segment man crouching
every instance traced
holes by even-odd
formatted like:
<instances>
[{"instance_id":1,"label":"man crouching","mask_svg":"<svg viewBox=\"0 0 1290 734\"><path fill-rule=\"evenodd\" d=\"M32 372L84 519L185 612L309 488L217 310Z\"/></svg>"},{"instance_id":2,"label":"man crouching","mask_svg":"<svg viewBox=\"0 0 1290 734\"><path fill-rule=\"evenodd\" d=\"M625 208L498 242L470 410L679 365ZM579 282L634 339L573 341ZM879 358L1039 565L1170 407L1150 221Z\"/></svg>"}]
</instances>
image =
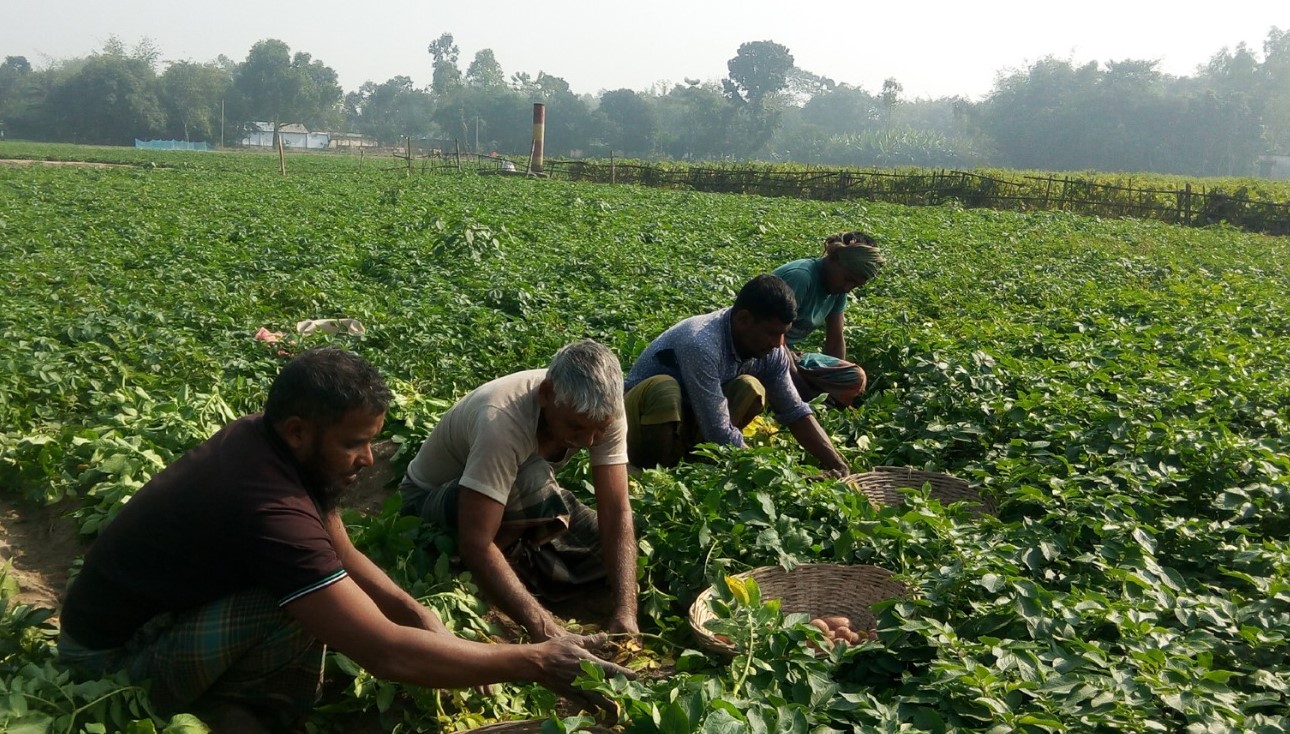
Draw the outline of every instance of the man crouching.
<instances>
[{"instance_id":1,"label":"man crouching","mask_svg":"<svg viewBox=\"0 0 1290 734\"><path fill-rule=\"evenodd\" d=\"M61 662L95 676L124 671L134 681L151 680L150 699L161 714L187 711L199 714L222 733L291 729L317 700L325 645L345 654L376 677L428 687L466 687L505 681L534 681L571 696L583 695L571 686L584 659L602 665L610 675L623 669L594 657L585 647L601 644L604 638L567 637L536 645L500 645L468 641L452 635L433 612L406 593L352 543L335 505L363 468L372 464L371 441L381 432L390 394L379 374L363 358L336 348L302 352L281 371L270 388L263 412L233 422L156 475L136 493L91 546L64 602L58 648Z\"/></svg>"},{"instance_id":2,"label":"man crouching","mask_svg":"<svg viewBox=\"0 0 1290 734\"><path fill-rule=\"evenodd\" d=\"M446 412L411 462L402 485L403 511L456 533L459 556L487 597L539 642L569 634L524 585L507 559L522 554L547 581L575 584L606 577L612 590L614 610L606 631L637 634L636 543L628 495L626 435L621 368L613 352L592 340L582 340L560 348L547 369L527 370L499 378L474 389ZM577 450L588 448L597 510L586 507L556 481L555 473Z\"/></svg>"}]
</instances>

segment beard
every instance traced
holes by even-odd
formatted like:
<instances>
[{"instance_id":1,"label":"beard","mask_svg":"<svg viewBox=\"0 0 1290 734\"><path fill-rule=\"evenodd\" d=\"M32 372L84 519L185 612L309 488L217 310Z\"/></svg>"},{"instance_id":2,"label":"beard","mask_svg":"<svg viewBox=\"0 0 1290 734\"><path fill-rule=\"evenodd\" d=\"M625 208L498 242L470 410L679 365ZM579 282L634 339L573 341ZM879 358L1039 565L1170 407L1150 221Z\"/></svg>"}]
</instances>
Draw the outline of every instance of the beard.
<instances>
[{"instance_id":1,"label":"beard","mask_svg":"<svg viewBox=\"0 0 1290 734\"><path fill-rule=\"evenodd\" d=\"M316 439L312 448L312 459L304 468L306 483L306 491L324 516L334 511L347 493L348 487L339 477L329 475L323 463L324 452L320 440Z\"/></svg>"},{"instance_id":2,"label":"beard","mask_svg":"<svg viewBox=\"0 0 1290 734\"><path fill-rule=\"evenodd\" d=\"M347 493L348 487L338 482L332 481L313 485L308 490L309 495L314 501L322 515L327 515L336 510L342 500Z\"/></svg>"}]
</instances>

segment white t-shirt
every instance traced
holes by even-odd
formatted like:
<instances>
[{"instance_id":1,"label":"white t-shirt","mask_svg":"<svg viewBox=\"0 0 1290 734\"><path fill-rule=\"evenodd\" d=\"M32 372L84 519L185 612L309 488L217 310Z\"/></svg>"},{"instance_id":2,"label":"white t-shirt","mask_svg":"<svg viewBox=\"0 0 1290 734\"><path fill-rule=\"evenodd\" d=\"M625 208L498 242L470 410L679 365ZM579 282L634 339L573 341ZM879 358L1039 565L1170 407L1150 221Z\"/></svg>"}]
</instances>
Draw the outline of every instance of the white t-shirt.
<instances>
[{"instance_id":1,"label":"white t-shirt","mask_svg":"<svg viewBox=\"0 0 1290 734\"><path fill-rule=\"evenodd\" d=\"M545 368L514 373L489 382L469 393L444 414L408 467L408 478L424 489L441 486L455 479L463 486L506 505L520 465L539 452L537 435L540 412L538 389L547 374ZM627 460L625 413L620 412L600 440L589 448L591 466L625 464Z\"/></svg>"}]
</instances>

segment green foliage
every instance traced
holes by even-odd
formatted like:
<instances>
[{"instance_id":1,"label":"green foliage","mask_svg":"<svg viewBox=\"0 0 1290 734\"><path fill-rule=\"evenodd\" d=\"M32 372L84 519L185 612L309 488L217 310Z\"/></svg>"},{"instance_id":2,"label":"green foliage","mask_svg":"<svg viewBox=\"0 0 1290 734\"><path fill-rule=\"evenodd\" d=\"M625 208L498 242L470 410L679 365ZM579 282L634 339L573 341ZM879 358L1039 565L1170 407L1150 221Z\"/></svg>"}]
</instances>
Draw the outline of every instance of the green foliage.
<instances>
[{"instance_id":1,"label":"green foliage","mask_svg":"<svg viewBox=\"0 0 1290 734\"><path fill-rule=\"evenodd\" d=\"M817 156L820 163L837 166L874 166L890 168L910 166L960 166L967 158L952 141L940 134L914 129L898 129L894 130L874 130L863 133L832 136L821 142Z\"/></svg>"},{"instance_id":2,"label":"green foliage","mask_svg":"<svg viewBox=\"0 0 1290 734\"><path fill-rule=\"evenodd\" d=\"M74 71L51 90L45 100L46 121L53 129L45 133L61 139L90 144L129 144L137 137L147 137L165 125L165 114L157 95L157 83L152 59L139 55L128 55L110 43L105 52L91 55Z\"/></svg>"},{"instance_id":3,"label":"green foliage","mask_svg":"<svg viewBox=\"0 0 1290 734\"><path fill-rule=\"evenodd\" d=\"M1103 69L1096 61L1077 66L1069 61L1047 56L1025 69L999 78L990 97L973 112L976 120L998 151L1000 164L1018 168L1119 171L1147 170L1198 175L1253 175L1259 155L1269 150L1262 137L1265 120L1274 128L1279 125L1274 116L1264 114L1264 104L1281 105L1286 90L1262 86L1259 64L1242 46L1234 57L1225 48L1198 77L1184 83L1161 74L1155 61L1128 60L1107 63Z\"/></svg>"},{"instance_id":4,"label":"green foliage","mask_svg":"<svg viewBox=\"0 0 1290 734\"><path fill-rule=\"evenodd\" d=\"M766 98L777 93L787 86L789 74L794 67L794 59L787 47L772 41L755 41L741 44L736 55L727 62L729 77L722 83L727 95L739 102L745 102L757 108L764 106Z\"/></svg>"},{"instance_id":5,"label":"green foliage","mask_svg":"<svg viewBox=\"0 0 1290 734\"><path fill-rule=\"evenodd\" d=\"M135 734L204 734L210 730L193 716L180 714L166 722L153 713L144 688L130 684L122 674L98 680L81 680L55 663L54 640L58 630L50 621L52 610L21 604L16 599L18 589L6 565L0 568L0 730L17 734L46 734L80 732L91 734L119 731Z\"/></svg>"},{"instance_id":6,"label":"green foliage","mask_svg":"<svg viewBox=\"0 0 1290 734\"><path fill-rule=\"evenodd\" d=\"M396 144L404 137L422 138L426 133L433 101L427 92L415 89L410 78L397 75L381 85L369 82L362 85L358 91L345 95L345 106L347 121L350 127L388 145Z\"/></svg>"},{"instance_id":7,"label":"green foliage","mask_svg":"<svg viewBox=\"0 0 1290 734\"><path fill-rule=\"evenodd\" d=\"M212 141L223 147L228 141L219 140L222 105L231 82L229 71L214 64L199 64L187 61L172 62L159 79L161 91L159 97L168 117L167 134L185 140Z\"/></svg>"},{"instance_id":8,"label":"green foliage","mask_svg":"<svg viewBox=\"0 0 1290 734\"><path fill-rule=\"evenodd\" d=\"M629 89L607 91L601 95L598 111L604 116L607 126L606 142L616 153L645 157L653 153L657 138L660 133L655 111L646 98Z\"/></svg>"},{"instance_id":9,"label":"green foliage","mask_svg":"<svg viewBox=\"0 0 1290 734\"><path fill-rule=\"evenodd\" d=\"M335 71L307 53L298 51L293 56L286 43L276 39L258 41L250 50L246 58L234 71L231 89L234 118L240 123L273 122L275 135L282 124L297 123L312 127L321 127L335 123L343 94Z\"/></svg>"},{"instance_id":10,"label":"green foliage","mask_svg":"<svg viewBox=\"0 0 1290 734\"><path fill-rule=\"evenodd\" d=\"M396 395L388 426L407 457L453 399L493 376L544 365L558 346L585 335L605 342L628 364L654 335L681 318L727 305L748 276L818 252L827 233L864 228L882 241L889 265L848 307L848 350L869 371L873 390L858 410L822 413L821 422L853 468L902 463L968 477L999 503L999 518L980 518L911 490L905 507L879 509L807 464L785 433L757 437L749 450L716 449L672 472L648 471L631 486L639 536L642 625L650 658L674 661L674 676L586 682L619 700L629 731L1285 731L1290 619L1290 451L1288 242L1218 227L1192 228L1070 215L810 201L477 176L393 177L344 157L307 156L282 180L268 156L191 156L21 146L20 150L57 157L99 156L162 166L112 169L0 168L0 249L11 275L0 300L0 487L39 501L76 496L80 523L90 533L150 474L229 419L257 409L285 351L333 341L364 354L387 376ZM816 658L810 629L768 605L723 596L725 633L742 643L733 666L694 652L684 612L701 589L754 566L811 562L874 563L899 573L914 593L879 610L879 641ZM498 696L415 689L374 680L337 656L330 665L341 690L312 726L335 730L356 711L379 717L389 729L462 728L496 718L561 717L554 696L534 686L505 686ZM376 516L346 518L359 545L459 633L479 640L488 633L473 586L449 564L440 539L397 515L394 501ZM109 728L148 718L142 695L102 681L65 706L48 697L72 686L50 663L48 613L7 606L0 632L0 682L42 721L93 711ZM272 346L251 338L260 326L290 333L299 319L356 317L368 328L362 337L297 336ZM576 461L565 476L576 490L586 471Z\"/></svg>"},{"instance_id":11,"label":"green foliage","mask_svg":"<svg viewBox=\"0 0 1290 734\"><path fill-rule=\"evenodd\" d=\"M549 104L546 151L575 158L613 153L687 160L789 160L808 165L922 165L940 167L980 164L1054 170L1151 171L1203 176L1250 176L1271 165L1262 155L1290 152L1290 43L1284 30L1272 27L1259 52L1244 45L1219 50L1190 77L1163 74L1156 60L1131 59L1077 64L1069 59L1043 57L1024 70L1002 69L989 96L977 103L960 96L908 100L899 79L887 77L876 91L841 84L796 66L790 49L769 40L741 43L720 83L687 79L681 84L602 92L597 100L572 90L566 80L550 72L515 72L508 81L491 48L479 49L463 75L454 36L445 32L428 44L433 76L427 88L413 89L406 69L382 84L370 79L346 95L331 68L270 38L256 43L241 65L222 57L207 65L178 61L157 78L158 48L147 39L131 54L113 37L100 55L55 61L37 70L22 56L7 57L0 67L0 123L9 138L124 144L152 133L213 137L215 108L229 86L229 131L253 121L302 122L316 128L363 132L389 144L404 136L433 140L426 148L456 140L467 151L523 157L530 149L529 105L538 99Z\"/></svg>"}]
</instances>

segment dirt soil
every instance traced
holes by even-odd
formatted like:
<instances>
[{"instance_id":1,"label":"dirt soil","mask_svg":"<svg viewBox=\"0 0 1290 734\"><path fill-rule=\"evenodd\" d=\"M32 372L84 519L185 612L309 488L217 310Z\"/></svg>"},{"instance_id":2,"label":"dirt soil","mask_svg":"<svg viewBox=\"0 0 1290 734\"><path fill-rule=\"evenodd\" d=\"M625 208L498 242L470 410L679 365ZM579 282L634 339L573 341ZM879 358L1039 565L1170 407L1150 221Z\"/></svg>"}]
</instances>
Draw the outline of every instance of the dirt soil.
<instances>
[{"instance_id":1,"label":"dirt soil","mask_svg":"<svg viewBox=\"0 0 1290 734\"><path fill-rule=\"evenodd\" d=\"M69 570L74 560L84 553L85 544L77 533L75 520L64 516L75 508L75 502L65 502L50 506L38 506L22 501L0 490L0 567L11 563L9 573L19 584L18 604L56 608L67 582Z\"/></svg>"},{"instance_id":2,"label":"dirt soil","mask_svg":"<svg viewBox=\"0 0 1290 734\"><path fill-rule=\"evenodd\" d=\"M118 164L94 162L78 161L39 160L23 159L0 159L0 165L20 166L25 165L66 166L70 166L96 168L133 167L126 164Z\"/></svg>"}]
</instances>

